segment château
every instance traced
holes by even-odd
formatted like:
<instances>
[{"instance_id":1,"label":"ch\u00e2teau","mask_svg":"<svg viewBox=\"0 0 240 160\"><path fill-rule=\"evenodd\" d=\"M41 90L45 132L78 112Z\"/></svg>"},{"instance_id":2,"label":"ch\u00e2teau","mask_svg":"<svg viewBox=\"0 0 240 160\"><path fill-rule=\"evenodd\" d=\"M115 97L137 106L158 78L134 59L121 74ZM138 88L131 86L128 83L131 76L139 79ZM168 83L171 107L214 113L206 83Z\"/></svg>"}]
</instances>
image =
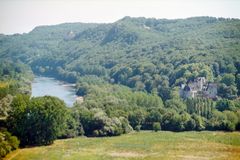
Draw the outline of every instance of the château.
<instances>
[{"instance_id":1,"label":"ch\u00e2teau","mask_svg":"<svg viewBox=\"0 0 240 160\"><path fill-rule=\"evenodd\" d=\"M179 93L181 97L185 99L188 98L202 97L214 99L217 99L217 85L216 83L208 82L205 77L198 77L192 81L190 81L186 84L183 84L181 85Z\"/></svg>"}]
</instances>

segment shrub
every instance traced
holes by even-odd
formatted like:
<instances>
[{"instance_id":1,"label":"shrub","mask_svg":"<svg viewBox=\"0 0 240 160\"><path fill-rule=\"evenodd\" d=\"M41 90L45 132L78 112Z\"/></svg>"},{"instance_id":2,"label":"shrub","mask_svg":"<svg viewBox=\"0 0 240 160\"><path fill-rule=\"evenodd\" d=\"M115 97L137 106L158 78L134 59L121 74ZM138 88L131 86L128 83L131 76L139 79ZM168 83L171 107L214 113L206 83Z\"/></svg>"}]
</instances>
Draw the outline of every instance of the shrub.
<instances>
[{"instance_id":1,"label":"shrub","mask_svg":"<svg viewBox=\"0 0 240 160\"><path fill-rule=\"evenodd\" d=\"M137 125L134 129L138 132L141 130L141 125Z\"/></svg>"},{"instance_id":2,"label":"shrub","mask_svg":"<svg viewBox=\"0 0 240 160\"><path fill-rule=\"evenodd\" d=\"M129 132L133 131L133 129L129 123L129 121L124 117L120 117L119 120L121 121L122 125L123 133L131 133Z\"/></svg>"},{"instance_id":3,"label":"shrub","mask_svg":"<svg viewBox=\"0 0 240 160\"><path fill-rule=\"evenodd\" d=\"M1 131L0 129L0 159L4 157L10 152L18 148L19 146L20 141L17 138L17 137L10 135L12 134L7 131L2 129Z\"/></svg>"},{"instance_id":4,"label":"shrub","mask_svg":"<svg viewBox=\"0 0 240 160\"><path fill-rule=\"evenodd\" d=\"M154 122L153 125L153 130L156 132L160 130L161 130L161 126L159 122Z\"/></svg>"},{"instance_id":5,"label":"shrub","mask_svg":"<svg viewBox=\"0 0 240 160\"><path fill-rule=\"evenodd\" d=\"M236 128L235 124L229 121L226 121L222 124L224 125L224 129L228 131L234 131Z\"/></svg>"}]
</instances>

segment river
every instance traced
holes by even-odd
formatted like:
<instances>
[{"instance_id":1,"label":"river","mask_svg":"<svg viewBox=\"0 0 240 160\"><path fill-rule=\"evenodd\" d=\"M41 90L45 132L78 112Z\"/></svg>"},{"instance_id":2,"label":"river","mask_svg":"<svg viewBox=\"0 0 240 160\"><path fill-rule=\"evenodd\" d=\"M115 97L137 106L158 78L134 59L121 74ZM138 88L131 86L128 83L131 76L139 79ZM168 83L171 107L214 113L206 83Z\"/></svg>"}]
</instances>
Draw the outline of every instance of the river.
<instances>
[{"instance_id":1,"label":"river","mask_svg":"<svg viewBox=\"0 0 240 160\"><path fill-rule=\"evenodd\" d=\"M48 95L57 97L63 100L65 100L64 101L68 107L71 107L75 101L77 96L76 96L75 92L74 84L64 83L66 82L59 81L53 78L38 76L37 75L34 79L34 80L32 83L32 97L35 97Z\"/></svg>"}]
</instances>

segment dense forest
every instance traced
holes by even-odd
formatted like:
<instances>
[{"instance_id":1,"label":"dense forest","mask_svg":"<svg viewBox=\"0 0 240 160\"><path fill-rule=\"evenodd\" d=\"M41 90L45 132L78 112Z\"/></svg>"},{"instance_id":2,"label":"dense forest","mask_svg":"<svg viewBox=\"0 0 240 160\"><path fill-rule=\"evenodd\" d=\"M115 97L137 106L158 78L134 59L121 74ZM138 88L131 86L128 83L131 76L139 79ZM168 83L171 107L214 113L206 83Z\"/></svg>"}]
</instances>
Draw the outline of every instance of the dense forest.
<instances>
[{"instance_id":1,"label":"dense forest","mask_svg":"<svg viewBox=\"0 0 240 160\"><path fill-rule=\"evenodd\" d=\"M173 20L124 17L116 22L107 24L79 23L69 23L52 26L40 26L25 34L0 35L0 123L1 127L0 140L4 142L0 146L0 157L17 148L19 144L18 137L21 146L50 144L57 138L67 138L81 135L92 136L115 136L135 130L168 130L172 131L205 130L222 130L229 131L240 130L240 20L209 17L197 17L185 19L177 19ZM31 91L31 84L34 74L48 76L76 84L77 90L76 94L85 98L82 104L77 103L71 108L67 108L64 102L55 97L30 97ZM183 99L179 95L179 86L193 80L198 77L205 77L207 81L216 83L218 92L217 99L212 99L200 97Z\"/></svg>"}]
</instances>

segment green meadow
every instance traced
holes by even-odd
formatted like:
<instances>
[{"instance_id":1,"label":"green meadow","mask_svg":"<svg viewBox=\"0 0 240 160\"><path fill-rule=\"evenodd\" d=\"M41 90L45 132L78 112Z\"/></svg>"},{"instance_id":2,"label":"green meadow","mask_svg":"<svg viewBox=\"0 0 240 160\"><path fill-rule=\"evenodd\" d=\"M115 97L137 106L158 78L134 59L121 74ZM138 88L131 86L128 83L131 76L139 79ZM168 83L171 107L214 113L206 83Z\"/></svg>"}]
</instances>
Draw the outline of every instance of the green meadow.
<instances>
[{"instance_id":1,"label":"green meadow","mask_svg":"<svg viewBox=\"0 0 240 160\"><path fill-rule=\"evenodd\" d=\"M169 132L165 131L159 132L142 131L115 137L94 138L80 137L72 139L56 140L53 145L20 149L17 150L8 155L4 160L120 160L124 159L133 160L137 159L146 160L176 160L180 159L199 160L206 160L210 159L217 160L240 160L240 132L210 132L206 131L202 132Z\"/></svg>"}]
</instances>

